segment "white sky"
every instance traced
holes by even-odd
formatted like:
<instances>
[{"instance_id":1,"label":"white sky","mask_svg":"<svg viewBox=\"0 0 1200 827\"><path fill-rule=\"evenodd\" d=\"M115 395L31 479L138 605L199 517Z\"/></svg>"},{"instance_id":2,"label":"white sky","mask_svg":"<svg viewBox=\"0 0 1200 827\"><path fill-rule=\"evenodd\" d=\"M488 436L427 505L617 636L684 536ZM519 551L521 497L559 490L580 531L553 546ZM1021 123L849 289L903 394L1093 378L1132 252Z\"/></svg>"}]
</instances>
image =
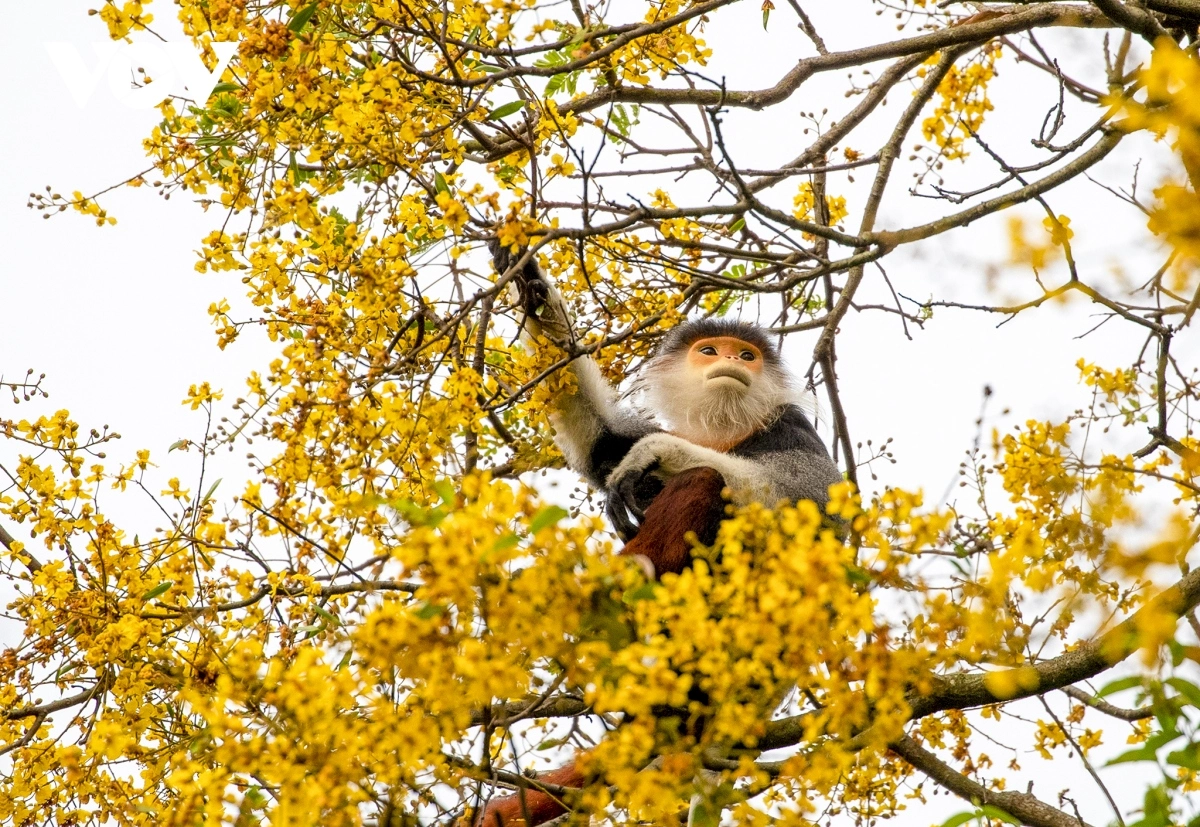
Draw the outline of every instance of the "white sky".
<instances>
[{"instance_id":1,"label":"white sky","mask_svg":"<svg viewBox=\"0 0 1200 827\"><path fill-rule=\"evenodd\" d=\"M232 274L199 275L192 269L200 239L220 222L220 214L206 214L182 193L166 204L149 189L116 191L102 200L120 222L102 229L73 212L48 220L25 206L28 193L50 185L65 195L76 189L89 194L145 168L139 145L158 115L122 106L104 83L83 108L74 101L45 49L48 40L72 42L90 63L90 44L104 38L103 25L84 12L99 0L44 0L7 4L0 44L0 109L7 127L1 131L0 224L7 263L0 272L0 375L18 381L28 367L46 374L51 400L13 409L7 393L0 397L0 417L28 417L65 406L85 428L108 424L125 436L109 450L109 461L125 461L140 447L151 448L165 478L195 474L195 455L165 452L175 439L201 435L204 419L180 404L190 384L205 380L237 397L248 372L264 365L272 350L249 334L225 352L218 351L206 311L209 302L241 295L241 285ZM973 437L984 384L995 389L988 426L1034 418L1060 418L1088 402L1073 363L1080 357L1110 366L1128 363L1141 344L1125 326L1108 325L1085 339L1075 339L1096 323L1088 306L1078 302L1036 310L997 330L997 318L942 309L909 343L894 315L850 315L840 340L840 379L855 441L893 439L897 465L878 465L882 483L924 488L935 502L954 481L958 465ZM1008 251L1003 217L991 217L970 229L890 256L885 264L897 290L911 296L980 300L988 266L1003 264ZM1142 215L1083 179L1051 199L1054 209L1072 216L1076 255L1084 280L1100 279L1119 264L1136 281L1145 280L1161 261L1146 237ZM716 53L729 58L706 71L712 78L728 72L732 89L769 85L796 60L796 52L776 47L791 36L791 11L781 2L764 34L757 4L742 4L719 18L738 25L711 26L707 36ZM855 103L813 84L782 106L770 131L747 114L729 116L729 133L741 141L759 140L763 159L792 157L806 139L795 134L801 109L842 111ZM991 139L1018 154L1051 100L1031 100L1020 70L1007 58L993 92L997 112L1013 122L989 125ZM896 176L878 224L888 229L917 223L938 206L906 196L906 177ZM1147 140L1130 140L1094 171L1093 176L1114 187L1128 187L1135 162L1146 153L1160 154ZM837 29L838 3L808 3L831 49L863 43L868 33ZM1008 269L997 280L1004 299L1035 297L1031 275ZM1084 814L1104 824L1108 813L1094 789L1074 779ZM1184 365L1195 364L1200 353L1195 333L1178 338L1174 349ZM847 228L855 228L869 169L856 176ZM798 367L802 366L814 339L796 336L788 344ZM1099 34L1065 32L1045 40L1097 42ZM146 516L136 505L106 503L117 515ZM872 274L862 298L887 296ZM1160 173L1143 167L1142 192L1147 194ZM883 114L893 116L908 100L902 91ZM160 0L153 8L162 23L174 7ZM1020 211L1038 229L1042 216L1031 206ZM1081 115L1060 134L1071 137L1085 122ZM240 454L228 458L228 474L239 475ZM15 449L0 444L0 460L11 462ZM886 37L893 21L874 23ZM949 801L938 812L962 809Z\"/></svg>"}]
</instances>

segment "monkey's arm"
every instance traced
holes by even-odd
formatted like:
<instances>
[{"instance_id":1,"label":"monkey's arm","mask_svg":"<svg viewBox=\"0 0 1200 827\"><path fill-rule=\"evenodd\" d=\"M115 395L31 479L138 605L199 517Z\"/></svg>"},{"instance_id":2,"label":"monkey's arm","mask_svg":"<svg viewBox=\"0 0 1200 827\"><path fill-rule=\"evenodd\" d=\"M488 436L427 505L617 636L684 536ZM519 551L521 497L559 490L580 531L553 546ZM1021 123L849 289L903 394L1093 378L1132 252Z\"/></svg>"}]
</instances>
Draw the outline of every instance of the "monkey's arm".
<instances>
[{"instance_id":1,"label":"monkey's arm","mask_svg":"<svg viewBox=\"0 0 1200 827\"><path fill-rule=\"evenodd\" d=\"M569 466L597 487L602 487L609 475L639 439L660 429L652 422L618 406L614 390L603 377L594 361L587 355L573 359L567 369L574 377L576 387L573 392L557 397L549 418L555 430L555 442L563 453ZM522 314L522 338L530 347L554 346L570 352L576 341L572 320L562 297L531 256L513 275ZM497 272L503 275L518 264L523 254L514 254L495 241L490 246ZM662 486L643 488L641 502L648 502Z\"/></svg>"},{"instance_id":2,"label":"monkey's arm","mask_svg":"<svg viewBox=\"0 0 1200 827\"><path fill-rule=\"evenodd\" d=\"M665 433L653 433L638 440L604 481L609 490L649 472L666 479L692 468L707 467L718 471L731 491L735 502L765 501L764 497L770 493L773 481L762 470L762 463L695 444L674 435Z\"/></svg>"},{"instance_id":3,"label":"monkey's arm","mask_svg":"<svg viewBox=\"0 0 1200 827\"><path fill-rule=\"evenodd\" d=\"M668 479L688 469L706 467L718 472L731 492L735 503L742 504L753 501L765 502L770 494L771 481L760 472L761 465L740 457L697 445L670 434L654 433L639 439L605 480L608 499L607 514L622 535L636 533L638 523L644 518L643 501L637 494L646 478Z\"/></svg>"},{"instance_id":4,"label":"monkey's arm","mask_svg":"<svg viewBox=\"0 0 1200 827\"><path fill-rule=\"evenodd\" d=\"M660 429L652 423L618 407L612 387L606 382L592 358L585 356L573 360L568 367L576 381L576 390L556 399L556 410L548 416L555 430L554 439L572 469L583 475L594 487L603 487L615 468L624 461L637 443ZM642 503L648 499L643 491Z\"/></svg>"},{"instance_id":5,"label":"monkey's arm","mask_svg":"<svg viewBox=\"0 0 1200 827\"><path fill-rule=\"evenodd\" d=\"M773 506L782 500L812 499L822 508L828 500L828 486L843 479L811 426L798 410L786 412L769 428L727 453L700 446L669 434L652 434L638 441L606 480L609 519L624 533L644 517L635 489L647 477L670 478L688 469L706 467L721 474L735 504L743 505L753 501Z\"/></svg>"}]
</instances>

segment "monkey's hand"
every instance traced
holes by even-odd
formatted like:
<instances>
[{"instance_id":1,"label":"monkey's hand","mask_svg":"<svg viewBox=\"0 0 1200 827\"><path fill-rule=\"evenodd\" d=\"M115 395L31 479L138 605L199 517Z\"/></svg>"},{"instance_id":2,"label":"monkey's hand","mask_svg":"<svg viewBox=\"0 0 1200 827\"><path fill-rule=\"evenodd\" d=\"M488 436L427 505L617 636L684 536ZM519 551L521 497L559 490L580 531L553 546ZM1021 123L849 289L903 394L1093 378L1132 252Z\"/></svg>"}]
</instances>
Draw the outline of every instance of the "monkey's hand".
<instances>
[{"instance_id":1,"label":"monkey's hand","mask_svg":"<svg viewBox=\"0 0 1200 827\"><path fill-rule=\"evenodd\" d=\"M696 450L706 450L671 434L653 433L638 440L606 480L606 514L622 539L627 541L636 535L644 514L644 506L662 487L661 482L697 464Z\"/></svg>"},{"instance_id":2,"label":"monkey's hand","mask_svg":"<svg viewBox=\"0 0 1200 827\"><path fill-rule=\"evenodd\" d=\"M514 273L510 288L522 313L522 328L534 336L544 336L559 344L565 344L573 340L573 329L569 313L561 296L540 268L534 255L530 255L525 263ZM497 239L492 239L488 244L497 273L502 276L515 266L526 253L524 249L515 254Z\"/></svg>"}]
</instances>

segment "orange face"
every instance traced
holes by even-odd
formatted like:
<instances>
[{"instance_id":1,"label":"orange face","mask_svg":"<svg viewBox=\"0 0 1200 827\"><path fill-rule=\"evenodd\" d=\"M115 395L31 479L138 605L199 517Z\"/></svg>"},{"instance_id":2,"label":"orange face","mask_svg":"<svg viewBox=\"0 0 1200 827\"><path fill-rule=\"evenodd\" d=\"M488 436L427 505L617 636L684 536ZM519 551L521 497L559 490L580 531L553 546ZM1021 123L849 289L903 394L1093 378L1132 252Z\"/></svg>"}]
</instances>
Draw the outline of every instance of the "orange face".
<instances>
[{"instance_id":1,"label":"orange face","mask_svg":"<svg viewBox=\"0 0 1200 827\"><path fill-rule=\"evenodd\" d=\"M758 347L735 337L713 337L697 340L689 349L687 357L689 369L699 371L708 381L725 377L736 380L747 386L761 374L763 364L762 353Z\"/></svg>"}]
</instances>

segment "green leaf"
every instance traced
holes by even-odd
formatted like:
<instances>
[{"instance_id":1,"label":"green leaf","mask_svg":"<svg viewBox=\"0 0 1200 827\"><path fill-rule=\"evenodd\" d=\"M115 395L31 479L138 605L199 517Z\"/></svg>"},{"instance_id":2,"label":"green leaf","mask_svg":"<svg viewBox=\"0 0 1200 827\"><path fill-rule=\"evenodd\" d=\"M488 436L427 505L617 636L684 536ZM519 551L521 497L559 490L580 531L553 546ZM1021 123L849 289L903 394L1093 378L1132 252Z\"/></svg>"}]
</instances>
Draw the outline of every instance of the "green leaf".
<instances>
[{"instance_id":1,"label":"green leaf","mask_svg":"<svg viewBox=\"0 0 1200 827\"><path fill-rule=\"evenodd\" d=\"M558 50L547 53L541 58L535 61L534 65L540 68L550 68L563 65L569 61L564 51Z\"/></svg>"},{"instance_id":2,"label":"green leaf","mask_svg":"<svg viewBox=\"0 0 1200 827\"><path fill-rule=\"evenodd\" d=\"M352 659L353 651L349 649L341 659L335 668L335 671L340 671L344 668L349 665Z\"/></svg>"},{"instance_id":3,"label":"green leaf","mask_svg":"<svg viewBox=\"0 0 1200 827\"><path fill-rule=\"evenodd\" d=\"M533 518L530 524L530 534L536 534L542 529L553 525L568 515L568 511L558 506L547 506L539 511Z\"/></svg>"},{"instance_id":4,"label":"green leaf","mask_svg":"<svg viewBox=\"0 0 1200 827\"><path fill-rule=\"evenodd\" d=\"M1155 761L1157 750L1179 737L1178 733L1160 732L1151 736L1142 746L1126 752L1107 762L1106 767L1116 764L1140 761Z\"/></svg>"},{"instance_id":5,"label":"green leaf","mask_svg":"<svg viewBox=\"0 0 1200 827\"><path fill-rule=\"evenodd\" d=\"M323 607L316 604L313 608L316 614L321 617L331 625L336 626L340 626L340 621L331 613Z\"/></svg>"},{"instance_id":6,"label":"green leaf","mask_svg":"<svg viewBox=\"0 0 1200 827\"><path fill-rule=\"evenodd\" d=\"M497 538L492 547L492 552L498 552L506 550L518 544L520 538L515 534L509 533Z\"/></svg>"},{"instance_id":7,"label":"green leaf","mask_svg":"<svg viewBox=\"0 0 1200 827\"><path fill-rule=\"evenodd\" d=\"M1166 762L1171 765L1178 766L1194 771L1200 771L1200 743L1191 743L1182 749L1173 751L1166 756Z\"/></svg>"},{"instance_id":8,"label":"green leaf","mask_svg":"<svg viewBox=\"0 0 1200 827\"><path fill-rule=\"evenodd\" d=\"M740 217L729 227L729 233L732 234L739 232L746 226L745 217Z\"/></svg>"},{"instance_id":9,"label":"green leaf","mask_svg":"<svg viewBox=\"0 0 1200 827\"><path fill-rule=\"evenodd\" d=\"M406 499L401 499L388 502L405 521L412 525L419 526L435 525L439 520L436 516L436 509L425 509Z\"/></svg>"},{"instance_id":10,"label":"green leaf","mask_svg":"<svg viewBox=\"0 0 1200 827\"><path fill-rule=\"evenodd\" d=\"M301 170L298 164L297 154L294 150L289 152L289 163L288 167L291 177L291 181L293 185L297 185L311 177L314 174L305 170Z\"/></svg>"},{"instance_id":11,"label":"green leaf","mask_svg":"<svg viewBox=\"0 0 1200 827\"><path fill-rule=\"evenodd\" d=\"M1166 679L1165 683L1175 689L1186 699L1188 703L1195 707L1200 708L1200 687L1195 684L1178 677Z\"/></svg>"},{"instance_id":12,"label":"green leaf","mask_svg":"<svg viewBox=\"0 0 1200 827\"><path fill-rule=\"evenodd\" d=\"M61 680L63 676L70 672L73 669L81 665L81 660L73 660L63 664L56 672L55 675L56 680Z\"/></svg>"},{"instance_id":13,"label":"green leaf","mask_svg":"<svg viewBox=\"0 0 1200 827\"><path fill-rule=\"evenodd\" d=\"M1186 658L1186 648L1176 639L1170 639L1166 644L1171 654L1173 667L1179 667Z\"/></svg>"},{"instance_id":14,"label":"green leaf","mask_svg":"<svg viewBox=\"0 0 1200 827\"><path fill-rule=\"evenodd\" d=\"M190 444L190 440L183 438L176 441L170 445L168 449L168 453L169 453L177 449L181 449Z\"/></svg>"},{"instance_id":15,"label":"green leaf","mask_svg":"<svg viewBox=\"0 0 1200 827\"><path fill-rule=\"evenodd\" d=\"M218 478L210 487L201 500L201 506L207 503L211 498L215 491L222 481L223 478Z\"/></svg>"},{"instance_id":16,"label":"green leaf","mask_svg":"<svg viewBox=\"0 0 1200 827\"><path fill-rule=\"evenodd\" d=\"M451 480L443 479L433 483L432 487L444 504L450 505L454 503L456 495L456 490Z\"/></svg>"},{"instance_id":17,"label":"green leaf","mask_svg":"<svg viewBox=\"0 0 1200 827\"><path fill-rule=\"evenodd\" d=\"M294 15L287 25L287 28L294 33L300 33L314 14L319 4L318 2L314 2L300 10Z\"/></svg>"},{"instance_id":18,"label":"green leaf","mask_svg":"<svg viewBox=\"0 0 1200 827\"><path fill-rule=\"evenodd\" d=\"M980 813L989 818L1006 822L1021 827L1022 822L1011 814L995 806L985 804L980 806Z\"/></svg>"},{"instance_id":19,"label":"green leaf","mask_svg":"<svg viewBox=\"0 0 1200 827\"><path fill-rule=\"evenodd\" d=\"M167 580L160 583L143 594L142 601L150 601L164 594L173 587L175 581Z\"/></svg>"},{"instance_id":20,"label":"green leaf","mask_svg":"<svg viewBox=\"0 0 1200 827\"><path fill-rule=\"evenodd\" d=\"M216 85L210 94L220 94L238 91L241 87L235 83L228 83L224 82Z\"/></svg>"},{"instance_id":21,"label":"green leaf","mask_svg":"<svg viewBox=\"0 0 1200 827\"><path fill-rule=\"evenodd\" d=\"M847 581L856 585L869 585L872 581L872 576L868 571L859 567L846 565L844 569Z\"/></svg>"},{"instance_id":22,"label":"green leaf","mask_svg":"<svg viewBox=\"0 0 1200 827\"><path fill-rule=\"evenodd\" d=\"M447 193L449 190L448 184L440 171L435 171L435 191L438 193Z\"/></svg>"},{"instance_id":23,"label":"green leaf","mask_svg":"<svg viewBox=\"0 0 1200 827\"><path fill-rule=\"evenodd\" d=\"M1095 696L1097 698L1102 698L1108 695L1133 688L1139 688L1143 686L1143 681L1141 677L1137 676L1131 676L1110 682L1100 689Z\"/></svg>"},{"instance_id":24,"label":"green leaf","mask_svg":"<svg viewBox=\"0 0 1200 827\"><path fill-rule=\"evenodd\" d=\"M518 111L524 107L524 101L517 100L493 109L488 115L487 120L496 120L501 119Z\"/></svg>"},{"instance_id":25,"label":"green leaf","mask_svg":"<svg viewBox=\"0 0 1200 827\"><path fill-rule=\"evenodd\" d=\"M1152 761L1156 760L1156 749L1144 746L1137 749L1128 751L1108 761L1105 766L1111 766L1116 764L1143 761Z\"/></svg>"},{"instance_id":26,"label":"green leaf","mask_svg":"<svg viewBox=\"0 0 1200 827\"><path fill-rule=\"evenodd\" d=\"M421 607L416 613L417 618L423 620L429 620L444 614L446 610L443 606L434 603L426 602Z\"/></svg>"},{"instance_id":27,"label":"green leaf","mask_svg":"<svg viewBox=\"0 0 1200 827\"><path fill-rule=\"evenodd\" d=\"M711 803L703 799L693 799L688 815L687 824L697 827L718 827L721 820L721 814L719 808L713 807Z\"/></svg>"},{"instance_id":28,"label":"green leaf","mask_svg":"<svg viewBox=\"0 0 1200 827\"><path fill-rule=\"evenodd\" d=\"M622 598L624 603L629 604L644 600L653 600L658 587L656 583L652 582L647 582L635 588L626 591Z\"/></svg>"},{"instance_id":29,"label":"green leaf","mask_svg":"<svg viewBox=\"0 0 1200 827\"><path fill-rule=\"evenodd\" d=\"M943 822L941 827L958 827L978 817L978 811L972 811L959 813L950 817Z\"/></svg>"}]
</instances>

